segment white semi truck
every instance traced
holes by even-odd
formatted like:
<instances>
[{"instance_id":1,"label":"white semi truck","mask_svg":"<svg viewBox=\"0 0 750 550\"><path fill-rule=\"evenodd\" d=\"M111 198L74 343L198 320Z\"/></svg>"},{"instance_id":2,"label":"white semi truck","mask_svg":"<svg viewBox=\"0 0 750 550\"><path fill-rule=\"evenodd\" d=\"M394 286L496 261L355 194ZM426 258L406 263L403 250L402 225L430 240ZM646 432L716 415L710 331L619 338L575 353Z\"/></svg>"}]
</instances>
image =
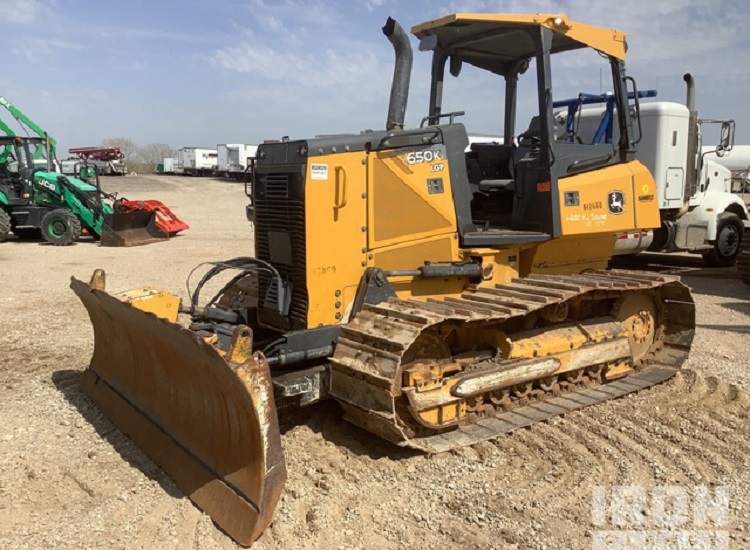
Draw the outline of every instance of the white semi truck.
<instances>
[{"instance_id":1,"label":"white semi truck","mask_svg":"<svg viewBox=\"0 0 750 550\"><path fill-rule=\"evenodd\" d=\"M636 156L652 173L656 182L662 225L656 230L634 232L619 235L614 254L631 254L646 250L665 252L688 252L701 254L708 266L728 266L735 263L744 232L743 222L749 218L746 205L732 190L732 173L716 160L732 149L734 133L734 121L700 120L694 106L694 86L692 77L688 74L684 77L688 87L687 105L670 102L643 102L633 109L634 124L642 133ZM607 94L599 96L581 94L577 100L564 100L569 110L558 112L555 118L557 138L584 143L595 143L607 139L618 140L616 132L607 131L607 118L617 115L606 108ZM721 143L707 151L701 148L701 125L708 123L721 123ZM586 103L597 105L586 108Z\"/></svg>"}]
</instances>

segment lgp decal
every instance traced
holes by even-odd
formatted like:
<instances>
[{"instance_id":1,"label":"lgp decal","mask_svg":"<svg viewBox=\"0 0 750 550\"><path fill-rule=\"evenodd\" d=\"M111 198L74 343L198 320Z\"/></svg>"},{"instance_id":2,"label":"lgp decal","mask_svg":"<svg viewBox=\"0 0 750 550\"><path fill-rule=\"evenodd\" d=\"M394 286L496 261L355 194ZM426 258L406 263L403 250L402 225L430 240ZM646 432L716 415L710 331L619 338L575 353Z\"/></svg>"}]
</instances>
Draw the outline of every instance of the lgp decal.
<instances>
[{"instance_id":1,"label":"lgp decal","mask_svg":"<svg viewBox=\"0 0 750 550\"><path fill-rule=\"evenodd\" d=\"M608 207L608 211L612 214L618 215L623 213L625 210L625 196L623 192L618 190L613 190L608 193L608 197L607 201Z\"/></svg>"}]
</instances>

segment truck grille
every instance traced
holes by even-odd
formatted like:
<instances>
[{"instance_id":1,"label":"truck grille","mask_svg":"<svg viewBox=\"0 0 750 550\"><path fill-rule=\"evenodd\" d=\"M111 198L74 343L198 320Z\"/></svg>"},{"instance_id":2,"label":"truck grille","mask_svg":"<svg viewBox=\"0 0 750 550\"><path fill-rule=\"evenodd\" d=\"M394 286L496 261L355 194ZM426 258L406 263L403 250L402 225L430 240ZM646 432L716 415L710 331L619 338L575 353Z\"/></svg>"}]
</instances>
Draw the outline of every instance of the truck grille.
<instances>
[{"instance_id":1,"label":"truck grille","mask_svg":"<svg viewBox=\"0 0 750 550\"><path fill-rule=\"evenodd\" d=\"M270 262L279 272L284 280L291 285L292 296L288 319L284 319L270 309L261 307L259 313L262 323L283 330L299 330L307 328L308 295L306 285L306 247L304 191L304 179L301 171L293 173L280 173L260 174L256 176L257 184L253 186L253 202L255 209L255 226L256 256L260 259ZM278 289L268 274L262 271L259 275L259 296L262 303L276 303Z\"/></svg>"}]
</instances>

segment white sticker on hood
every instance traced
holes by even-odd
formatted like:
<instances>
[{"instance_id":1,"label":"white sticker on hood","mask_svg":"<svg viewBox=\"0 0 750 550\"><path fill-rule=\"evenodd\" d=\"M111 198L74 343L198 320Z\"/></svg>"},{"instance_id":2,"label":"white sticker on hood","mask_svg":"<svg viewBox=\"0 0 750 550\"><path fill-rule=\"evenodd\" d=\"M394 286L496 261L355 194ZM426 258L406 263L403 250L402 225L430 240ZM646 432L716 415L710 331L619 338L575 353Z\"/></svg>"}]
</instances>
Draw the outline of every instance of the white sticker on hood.
<instances>
[{"instance_id":1,"label":"white sticker on hood","mask_svg":"<svg viewBox=\"0 0 750 550\"><path fill-rule=\"evenodd\" d=\"M315 163L311 165L311 180L328 180L328 164L317 164Z\"/></svg>"}]
</instances>

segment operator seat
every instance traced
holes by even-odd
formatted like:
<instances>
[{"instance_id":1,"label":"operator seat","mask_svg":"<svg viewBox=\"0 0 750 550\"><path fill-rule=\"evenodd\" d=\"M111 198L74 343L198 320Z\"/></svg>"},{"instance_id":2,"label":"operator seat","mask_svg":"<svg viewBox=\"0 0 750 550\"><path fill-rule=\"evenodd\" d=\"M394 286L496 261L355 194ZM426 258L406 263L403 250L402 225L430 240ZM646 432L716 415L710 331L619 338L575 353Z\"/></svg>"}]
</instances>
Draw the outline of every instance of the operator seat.
<instances>
[{"instance_id":1,"label":"operator seat","mask_svg":"<svg viewBox=\"0 0 750 550\"><path fill-rule=\"evenodd\" d=\"M481 167L489 167L488 175L496 177L483 178L478 181L478 191L485 193L501 192L504 191L511 192L514 190L513 167L513 152L512 147L498 144L474 144L470 147L476 154L477 161Z\"/></svg>"},{"instance_id":2,"label":"operator seat","mask_svg":"<svg viewBox=\"0 0 750 550\"><path fill-rule=\"evenodd\" d=\"M533 116L530 121L529 126L526 131L519 135L519 145L515 147L511 146L503 150L496 147L481 147L476 149L478 161L482 164L493 162L494 164L507 166L508 178L482 179L478 186L479 191L486 193L502 191L514 192L517 186L515 179L515 166L528 153L530 149L539 144L541 133L540 116ZM510 155L506 158L499 158L498 155L507 154L506 151L510 151ZM498 158L489 159L487 155L493 155Z\"/></svg>"},{"instance_id":3,"label":"operator seat","mask_svg":"<svg viewBox=\"0 0 750 550\"><path fill-rule=\"evenodd\" d=\"M526 131L525 131L518 136L519 142L518 148L531 147L536 143L538 143L541 139L541 129L540 118L538 115L531 118L529 125Z\"/></svg>"}]
</instances>

